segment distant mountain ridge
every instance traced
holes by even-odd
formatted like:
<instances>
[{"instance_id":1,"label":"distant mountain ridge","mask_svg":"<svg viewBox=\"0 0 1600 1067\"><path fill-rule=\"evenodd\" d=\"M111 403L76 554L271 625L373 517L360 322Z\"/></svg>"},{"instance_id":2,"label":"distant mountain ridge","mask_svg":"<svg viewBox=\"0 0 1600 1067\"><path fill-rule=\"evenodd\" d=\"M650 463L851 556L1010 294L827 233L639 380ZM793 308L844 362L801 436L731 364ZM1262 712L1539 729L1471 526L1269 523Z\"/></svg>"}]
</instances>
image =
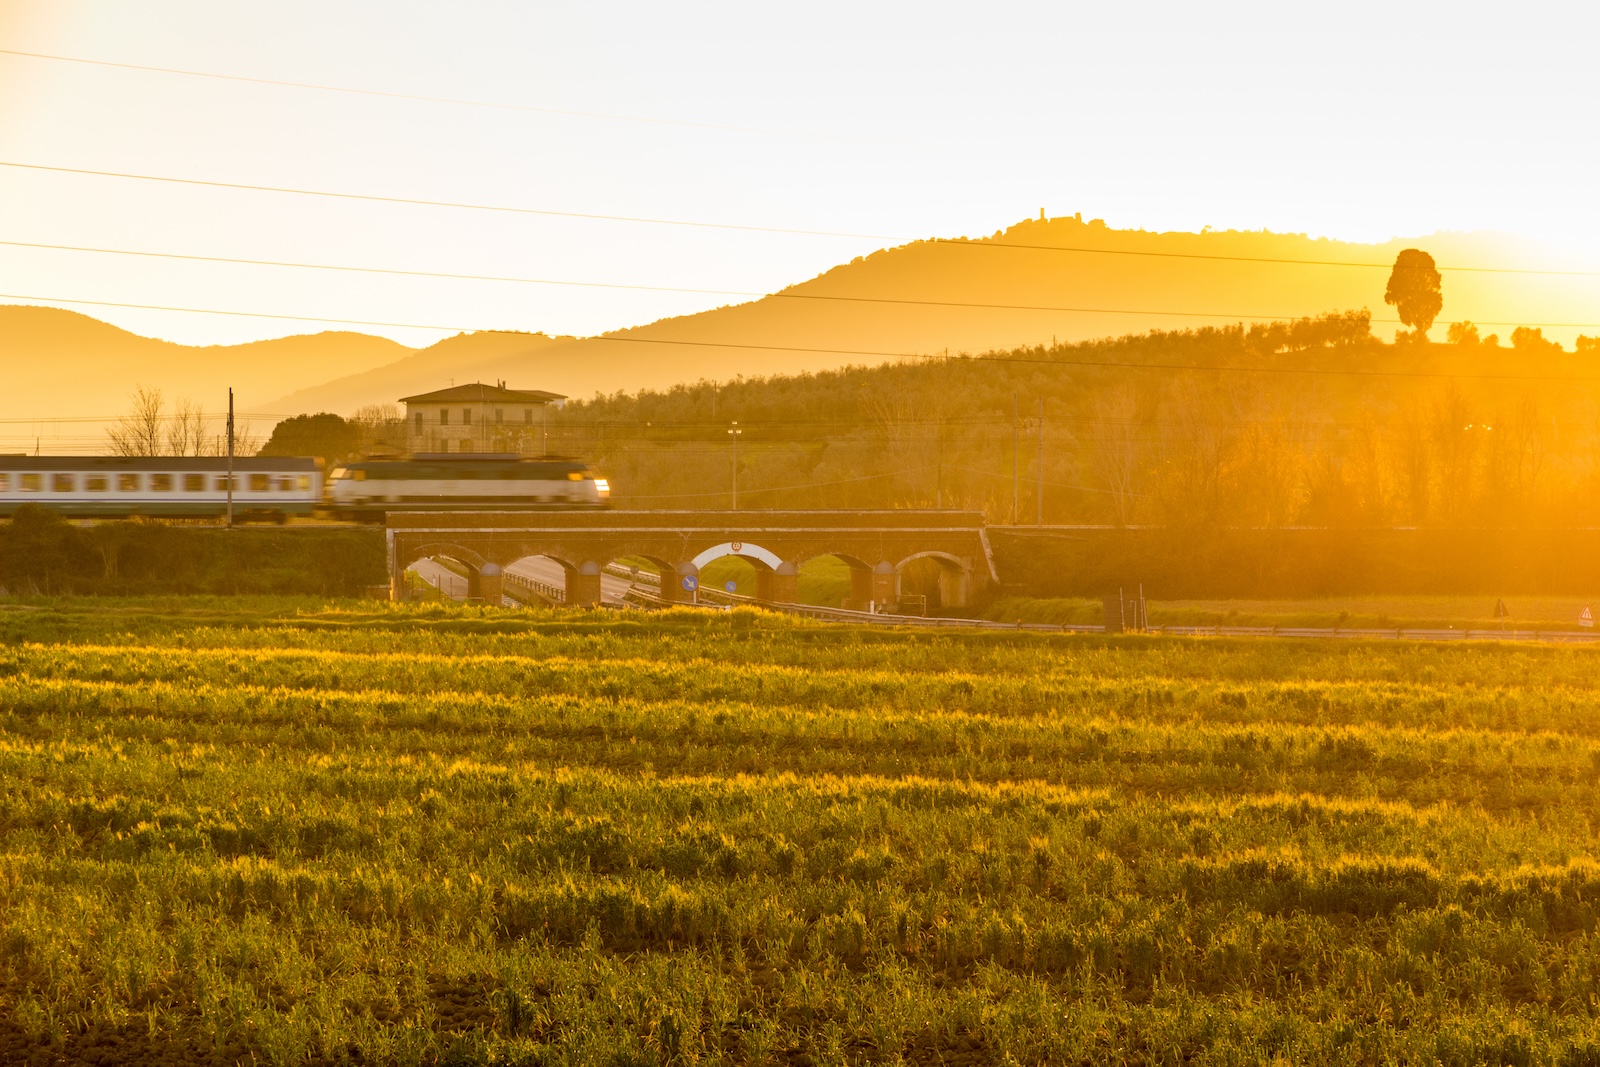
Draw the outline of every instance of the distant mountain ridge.
<instances>
[{"instance_id":1,"label":"distant mountain ridge","mask_svg":"<svg viewBox=\"0 0 1600 1067\"><path fill-rule=\"evenodd\" d=\"M496 380L578 396L669 387L680 382L807 372L940 351L980 351L1223 323L1303 317L1341 308L1372 308L1375 332L1385 337L1397 327L1382 301L1387 265L1402 247L1424 247L1443 264L1460 266L1531 265L1547 260L1547 252L1496 234L1446 234L1365 244L1263 232L1162 233L1114 229L1076 216L1023 222L985 238L923 241L875 252L761 299L585 338L485 331L461 334L420 350L360 333L330 332L228 346L192 347L141 337L77 313L50 308L0 306L0 356L9 378L0 395L0 417L102 415L126 410L128 393L141 384L161 388L170 397L192 396L214 412L231 383L245 408L285 414L326 410L342 413L455 382ZM1460 318L1507 323L1483 328L1506 337L1514 323L1600 321L1597 279L1446 272L1442 322ZM1569 343L1577 329L1545 331Z\"/></svg>"}]
</instances>

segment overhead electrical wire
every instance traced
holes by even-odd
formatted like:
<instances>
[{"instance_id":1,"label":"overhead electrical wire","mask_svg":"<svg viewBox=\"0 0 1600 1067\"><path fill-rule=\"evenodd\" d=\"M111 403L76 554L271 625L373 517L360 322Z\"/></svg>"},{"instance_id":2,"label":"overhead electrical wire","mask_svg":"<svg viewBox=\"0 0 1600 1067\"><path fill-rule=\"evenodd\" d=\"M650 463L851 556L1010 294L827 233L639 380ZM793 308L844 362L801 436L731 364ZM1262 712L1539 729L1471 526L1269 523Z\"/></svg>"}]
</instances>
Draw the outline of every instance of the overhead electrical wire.
<instances>
[{"instance_id":1,"label":"overhead electrical wire","mask_svg":"<svg viewBox=\"0 0 1600 1067\"><path fill-rule=\"evenodd\" d=\"M1045 365L1154 370L1429 378L1455 378L1477 380L1556 381L1600 381L1600 376L1580 376L1464 373L1448 371L1388 371L1353 368L1318 368L1053 359L986 354L949 356L936 353L911 353L874 350L594 335L569 342L605 342L873 357L877 358L933 361L1047 364ZM483 330L468 326L453 326L194 308L126 302L97 301L53 296L0 293L0 299L20 300L323 323L461 332L514 333L519 331ZM1600 327L1592 323L1541 324L1545 325L1584 328ZM1216 316L1231 319L1236 316Z\"/></svg>"},{"instance_id":2,"label":"overhead electrical wire","mask_svg":"<svg viewBox=\"0 0 1600 1067\"><path fill-rule=\"evenodd\" d=\"M839 135L594 111L556 108L547 106L429 95L249 76L76 57L0 48L0 55L100 67L258 85L335 93L348 95L465 107L678 127L715 131L852 142L870 140Z\"/></svg>"},{"instance_id":3,"label":"overhead electrical wire","mask_svg":"<svg viewBox=\"0 0 1600 1067\"><path fill-rule=\"evenodd\" d=\"M1231 321L1291 321L1302 316L1287 314L1236 313L999 303L786 292L764 293L757 291L661 286L498 275L469 274L279 260L271 260L5 240L0 240L0 246L188 261L446 279L640 291L921 307L947 307L974 310L1004 310L1080 314L1099 314L1221 319ZM305 320L424 329L472 331L471 327L439 326L262 314L266 318L301 318ZM1555 328L1600 328L1600 323L1561 323L1501 320L1475 320L1479 326L1531 326ZM151 309L211 314L253 315L247 312L163 307ZM93 301L26 296L22 299L47 299L71 303L97 303ZM1369 318L1374 323L1403 324L1399 318Z\"/></svg>"},{"instance_id":4,"label":"overhead electrical wire","mask_svg":"<svg viewBox=\"0 0 1600 1067\"><path fill-rule=\"evenodd\" d=\"M214 188L320 197L334 199L564 218L733 231L876 240L895 240L889 235L844 232L615 214L577 212L549 209L356 193L248 183L176 177L5 161L0 161L0 166L25 170L115 178Z\"/></svg>"},{"instance_id":5,"label":"overhead electrical wire","mask_svg":"<svg viewBox=\"0 0 1600 1067\"><path fill-rule=\"evenodd\" d=\"M0 160L0 166L16 169L270 193L417 206L678 227L865 240L916 242L943 248L996 249L1263 264L1390 269L1393 264L1370 261L1321 260L1284 257L1237 256L1207 253L1032 244L984 239L930 239L901 235L786 227L603 213L579 212L552 209L428 199L137 173ZM1600 277L1600 271L1529 268L1435 265L1440 272L1582 277Z\"/></svg>"},{"instance_id":6,"label":"overhead electrical wire","mask_svg":"<svg viewBox=\"0 0 1600 1067\"><path fill-rule=\"evenodd\" d=\"M155 258L201 262L377 274L416 277L594 288L668 292L706 295L763 296L762 292L569 280L493 275L470 274L290 261L257 259L33 242L0 240L0 246L46 250Z\"/></svg>"}]
</instances>

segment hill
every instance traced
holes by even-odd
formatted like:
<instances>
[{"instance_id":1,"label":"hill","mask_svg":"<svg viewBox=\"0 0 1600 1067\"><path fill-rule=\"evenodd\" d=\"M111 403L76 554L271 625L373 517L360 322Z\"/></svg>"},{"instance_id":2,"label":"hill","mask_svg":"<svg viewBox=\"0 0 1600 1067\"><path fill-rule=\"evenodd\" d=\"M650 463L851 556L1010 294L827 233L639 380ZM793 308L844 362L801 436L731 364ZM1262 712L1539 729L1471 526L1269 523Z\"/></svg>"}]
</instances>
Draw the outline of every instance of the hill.
<instances>
[{"instance_id":1,"label":"hill","mask_svg":"<svg viewBox=\"0 0 1600 1067\"><path fill-rule=\"evenodd\" d=\"M72 311L0 305L0 357L11 372L0 396L0 419L118 414L138 385L161 388L169 398L192 397L214 412L231 383L245 408L287 414L328 410L343 413L459 381L496 380L583 397L695 382L812 372L910 354L998 350L1142 332L1305 317L1333 308L1374 308L1376 333L1386 337L1395 327L1381 301L1388 265L1401 247L1423 247L1445 265L1563 265L1549 252L1494 234L1439 234L1370 245L1263 232L1161 233L1118 229L1071 217L1025 221L981 240L923 240L863 257L765 298L587 338L492 332L461 334L420 350L356 332L329 332L230 346L191 347L140 337ZM1447 272L1443 321L1467 317L1505 336L1513 323L1600 321L1593 278ZM1569 343L1577 328L1546 332Z\"/></svg>"},{"instance_id":2,"label":"hill","mask_svg":"<svg viewBox=\"0 0 1600 1067\"><path fill-rule=\"evenodd\" d=\"M817 371L859 363L877 363L900 353L976 352L1236 322L1263 322L1313 316L1332 308L1374 308L1376 333L1388 336L1399 326L1382 302L1389 266L1401 248L1422 246L1444 264L1472 267L1555 263L1553 253L1497 234L1439 234L1372 245L1262 232L1161 233L1115 229L1069 217L1024 222L981 240L924 241L881 251L759 300L583 339L537 337L500 348L443 344L401 364L312 388L275 403L274 410L346 410L460 380L504 381L579 396L670 387L676 383ZM1443 321L1465 318L1486 323L1503 337L1517 323L1598 321L1595 279L1524 275L1447 273ZM1569 341L1576 329L1548 334Z\"/></svg>"},{"instance_id":3,"label":"hill","mask_svg":"<svg viewBox=\"0 0 1600 1067\"><path fill-rule=\"evenodd\" d=\"M6 368L6 386L0 390L0 418L17 419L44 416L82 417L116 414L127 410L129 394L142 385L160 389L173 399L189 397L214 412L226 407L226 391L230 384L245 407L284 393L293 383L326 378L332 369L344 374L368 371L404 358L411 350L389 339L351 332L328 332L228 346L186 346L137 335L85 315L52 307L0 305L0 364Z\"/></svg>"}]
</instances>

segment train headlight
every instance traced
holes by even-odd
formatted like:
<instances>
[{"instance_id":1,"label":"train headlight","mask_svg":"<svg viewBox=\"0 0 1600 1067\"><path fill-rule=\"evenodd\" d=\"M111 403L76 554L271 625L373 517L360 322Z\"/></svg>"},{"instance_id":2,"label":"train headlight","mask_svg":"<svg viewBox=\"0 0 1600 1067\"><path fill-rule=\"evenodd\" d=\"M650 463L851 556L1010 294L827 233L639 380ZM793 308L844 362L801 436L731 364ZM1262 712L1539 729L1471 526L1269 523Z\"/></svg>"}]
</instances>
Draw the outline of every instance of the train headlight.
<instances>
[{"instance_id":1,"label":"train headlight","mask_svg":"<svg viewBox=\"0 0 1600 1067\"><path fill-rule=\"evenodd\" d=\"M594 480L598 495L602 498L608 498L610 489L608 479L597 477Z\"/></svg>"}]
</instances>

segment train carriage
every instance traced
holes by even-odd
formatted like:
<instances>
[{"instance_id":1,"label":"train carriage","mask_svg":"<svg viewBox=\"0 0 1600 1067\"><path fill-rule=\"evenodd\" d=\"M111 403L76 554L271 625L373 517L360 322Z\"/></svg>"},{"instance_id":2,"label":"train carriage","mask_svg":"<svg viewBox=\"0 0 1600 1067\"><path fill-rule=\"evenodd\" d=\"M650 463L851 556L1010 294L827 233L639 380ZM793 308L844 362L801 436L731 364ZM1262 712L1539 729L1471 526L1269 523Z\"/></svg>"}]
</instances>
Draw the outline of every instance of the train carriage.
<instances>
[{"instance_id":1,"label":"train carriage","mask_svg":"<svg viewBox=\"0 0 1600 1067\"><path fill-rule=\"evenodd\" d=\"M113 518L137 515L155 517L221 517L228 508L228 460L224 457L0 456L0 517L9 517L22 505L33 503L70 517ZM323 480L320 460L300 457L250 457L233 459L233 509L236 518L282 521L293 515L311 515L322 503Z\"/></svg>"},{"instance_id":2,"label":"train carriage","mask_svg":"<svg viewBox=\"0 0 1600 1067\"><path fill-rule=\"evenodd\" d=\"M330 472L328 504L338 518L381 521L388 511L581 509L607 507L610 486L579 460L560 457L525 458L515 454L469 453L419 454L403 459L370 459L345 465Z\"/></svg>"}]
</instances>

